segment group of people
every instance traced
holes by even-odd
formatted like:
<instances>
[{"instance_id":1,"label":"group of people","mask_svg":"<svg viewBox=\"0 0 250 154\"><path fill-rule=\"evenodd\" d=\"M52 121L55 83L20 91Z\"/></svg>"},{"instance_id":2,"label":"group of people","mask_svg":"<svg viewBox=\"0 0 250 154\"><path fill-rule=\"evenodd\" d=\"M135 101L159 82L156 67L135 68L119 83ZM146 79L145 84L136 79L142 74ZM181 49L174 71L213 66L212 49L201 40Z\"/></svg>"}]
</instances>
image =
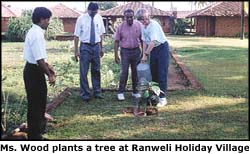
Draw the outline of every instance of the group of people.
<instances>
[{"instance_id":1,"label":"group of people","mask_svg":"<svg viewBox=\"0 0 250 154\"><path fill-rule=\"evenodd\" d=\"M126 87L129 67L131 67L132 81L132 89L133 87L132 97L140 98L141 96L137 88L138 77L136 68L138 64L147 62L148 58L150 59L150 66L152 77L152 81L159 83L159 85L161 92L159 100L158 107L164 107L167 103L167 82L169 59L169 45L164 33L159 23L151 19L147 9L139 9L136 13L131 9L124 10L124 20L118 27L114 36L114 60L117 64L121 63L121 69L119 87L117 95L117 99L121 101L125 100L124 94ZM24 80L28 103L28 111L27 115L28 129L28 140L43 140L42 135L45 129L46 121L44 116L46 107L47 97L47 86L45 77L45 73L48 77L49 84L53 86L55 83L55 77L56 75L53 67L46 62L47 57L44 33L49 24L49 21L52 15L51 11L43 7L38 7L33 11L32 18L33 25L26 36L24 48L24 58L26 62L24 70ZM103 47L102 42L105 29L102 18L98 13L98 4L91 2L88 6L88 12L77 18L74 35L75 60L80 62L80 95L83 102L86 103L93 97L97 99L105 99L101 92L101 84L100 59L103 55ZM93 95L89 87L87 76L90 66L91 78L93 90ZM118 53L120 47L120 57Z\"/></svg>"}]
</instances>

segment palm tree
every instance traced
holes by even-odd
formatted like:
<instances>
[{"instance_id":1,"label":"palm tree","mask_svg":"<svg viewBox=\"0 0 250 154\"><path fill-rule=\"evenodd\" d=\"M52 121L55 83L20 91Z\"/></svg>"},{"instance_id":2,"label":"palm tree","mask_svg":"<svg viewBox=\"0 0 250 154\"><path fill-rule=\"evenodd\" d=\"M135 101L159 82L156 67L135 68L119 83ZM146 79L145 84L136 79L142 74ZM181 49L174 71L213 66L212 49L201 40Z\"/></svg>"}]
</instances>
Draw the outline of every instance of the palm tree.
<instances>
[{"instance_id":1,"label":"palm tree","mask_svg":"<svg viewBox=\"0 0 250 154\"><path fill-rule=\"evenodd\" d=\"M206 5L205 3L207 2L204 1L193 1L189 2L191 7L191 11L194 11L192 10L196 11L198 7L199 8L200 8Z\"/></svg>"},{"instance_id":2,"label":"palm tree","mask_svg":"<svg viewBox=\"0 0 250 154\"><path fill-rule=\"evenodd\" d=\"M196 7L197 5L199 9L200 8L208 5L209 4L213 3L214 2L202 1L195 1L194 4Z\"/></svg>"},{"instance_id":3,"label":"palm tree","mask_svg":"<svg viewBox=\"0 0 250 154\"><path fill-rule=\"evenodd\" d=\"M193 11L193 2L189 2L189 3L191 7L191 11Z\"/></svg>"},{"instance_id":4,"label":"palm tree","mask_svg":"<svg viewBox=\"0 0 250 154\"><path fill-rule=\"evenodd\" d=\"M84 8L86 12L87 8L87 2L85 0L84 5L85 8Z\"/></svg>"}]
</instances>

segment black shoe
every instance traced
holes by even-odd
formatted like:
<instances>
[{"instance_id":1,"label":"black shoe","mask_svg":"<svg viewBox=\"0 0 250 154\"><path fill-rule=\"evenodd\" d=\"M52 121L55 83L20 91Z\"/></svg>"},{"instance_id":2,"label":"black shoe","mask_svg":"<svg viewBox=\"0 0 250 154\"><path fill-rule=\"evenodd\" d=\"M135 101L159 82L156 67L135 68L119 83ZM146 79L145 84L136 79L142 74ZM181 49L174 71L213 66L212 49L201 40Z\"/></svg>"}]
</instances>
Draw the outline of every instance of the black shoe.
<instances>
[{"instance_id":1,"label":"black shoe","mask_svg":"<svg viewBox=\"0 0 250 154\"><path fill-rule=\"evenodd\" d=\"M82 99L83 103L88 103L89 101L89 99L83 99L83 101Z\"/></svg>"},{"instance_id":2,"label":"black shoe","mask_svg":"<svg viewBox=\"0 0 250 154\"><path fill-rule=\"evenodd\" d=\"M103 95L102 97L101 94L96 94L94 97L98 99L104 99Z\"/></svg>"},{"instance_id":3,"label":"black shoe","mask_svg":"<svg viewBox=\"0 0 250 154\"><path fill-rule=\"evenodd\" d=\"M41 129L39 130L41 130L41 134L44 134L48 132L47 125L47 121L45 120L44 119L41 123L41 127L40 125Z\"/></svg>"},{"instance_id":4,"label":"black shoe","mask_svg":"<svg viewBox=\"0 0 250 154\"><path fill-rule=\"evenodd\" d=\"M41 134L46 134L48 131L47 127L43 130L42 130Z\"/></svg>"},{"instance_id":5,"label":"black shoe","mask_svg":"<svg viewBox=\"0 0 250 154\"><path fill-rule=\"evenodd\" d=\"M31 136L28 134L28 140L48 140L48 139L43 137L42 134Z\"/></svg>"},{"instance_id":6,"label":"black shoe","mask_svg":"<svg viewBox=\"0 0 250 154\"><path fill-rule=\"evenodd\" d=\"M42 137L42 139L40 140L47 141L50 139Z\"/></svg>"}]
</instances>

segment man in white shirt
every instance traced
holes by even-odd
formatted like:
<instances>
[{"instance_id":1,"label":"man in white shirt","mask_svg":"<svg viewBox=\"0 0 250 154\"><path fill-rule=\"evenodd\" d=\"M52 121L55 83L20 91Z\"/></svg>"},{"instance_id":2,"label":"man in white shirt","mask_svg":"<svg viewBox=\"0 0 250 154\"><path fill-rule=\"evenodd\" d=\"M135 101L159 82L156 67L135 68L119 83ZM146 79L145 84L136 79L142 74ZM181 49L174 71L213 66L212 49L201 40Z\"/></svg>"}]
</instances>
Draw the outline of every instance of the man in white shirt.
<instances>
[{"instance_id":1,"label":"man in white shirt","mask_svg":"<svg viewBox=\"0 0 250 154\"><path fill-rule=\"evenodd\" d=\"M49 24L49 20L52 15L51 11L46 8L42 7L38 7L33 10L32 18L33 26L28 32L25 39L24 50L24 59L26 63L23 74L25 87L28 103L27 119L28 125L28 140L45 140L42 136L46 125L46 120L44 116L45 114L47 99L47 86L45 78L45 74L48 76L49 84L54 86L55 82L55 73L53 68L46 61L47 57L45 41L44 34Z\"/></svg>"},{"instance_id":2,"label":"man in white shirt","mask_svg":"<svg viewBox=\"0 0 250 154\"><path fill-rule=\"evenodd\" d=\"M85 103L87 102L91 99L92 95L90 91L87 76L89 68L90 63L91 65L91 75L92 85L94 93L94 97L98 99L103 99L103 96L101 94L101 85L100 81L101 77L100 68L100 58L103 54L102 49L102 34L105 33L105 30L102 17L98 14L97 13L99 8L97 3L90 2L88 8L88 12L78 17L75 28L74 36L75 54L75 58L78 63L79 56L80 58L80 94L82 99ZM80 42L80 54L78 48L79 40Z\"/></svg>"}]
</instances>

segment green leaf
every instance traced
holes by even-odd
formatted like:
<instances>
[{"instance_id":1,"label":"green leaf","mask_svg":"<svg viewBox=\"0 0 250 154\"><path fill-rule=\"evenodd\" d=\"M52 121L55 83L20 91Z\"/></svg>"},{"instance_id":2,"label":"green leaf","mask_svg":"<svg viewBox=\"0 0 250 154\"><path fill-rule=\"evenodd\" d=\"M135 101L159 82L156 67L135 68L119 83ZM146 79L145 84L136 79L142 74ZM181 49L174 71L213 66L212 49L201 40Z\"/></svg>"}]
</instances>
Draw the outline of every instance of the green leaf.
<instances>
[{"instance_id":1,"label":"green leaf","mask_svg":"<svg viewBox=\"0 0 250 154\"><path fill-rule=\"evenodd\" d=\"M149 96L149 92L150 91L146 90L143 95L144 98L148 98Z\"/></svg>"},{"instance_id":2,"label":"green leaf","mask_svg":"<svg viewBox=\"0 0 250 154\"><path fill-rule=\"evenodd\" d=\"M151 88L154 93L158 96L159 96L161 91L159 87L157 86L152 86Z\"/></svg>"},{"instance_id":3,"label":"green leaf","mask_svg":"<svg viewBox=\"0 0 250 154\"><path fill-rule=\"evenodd\" d=\"M3 81L7 79L7 76L3 76L5 77L2 77L2 81Z\"/></svg>"},{"instance_id":4,"label":"green leaf","mask_svg":"<svg viewBox=\"0 0 250 154\"><path fill-rule=\"evenodd\" d=\"M75 57L73 56L71 56L71 61L74 61L75 63Z\"/></svg>"},{"instance_id":5,"label":"green leaf","mask_svg":"<svg viewBox=\"0 0 250 154\"><path fill-rule=\"evenodd\" d=\"M149 81L149 85L152 86L158 86L160 85L156 82L151 81L150 83Z\"/></svg>"}]
</instances>

